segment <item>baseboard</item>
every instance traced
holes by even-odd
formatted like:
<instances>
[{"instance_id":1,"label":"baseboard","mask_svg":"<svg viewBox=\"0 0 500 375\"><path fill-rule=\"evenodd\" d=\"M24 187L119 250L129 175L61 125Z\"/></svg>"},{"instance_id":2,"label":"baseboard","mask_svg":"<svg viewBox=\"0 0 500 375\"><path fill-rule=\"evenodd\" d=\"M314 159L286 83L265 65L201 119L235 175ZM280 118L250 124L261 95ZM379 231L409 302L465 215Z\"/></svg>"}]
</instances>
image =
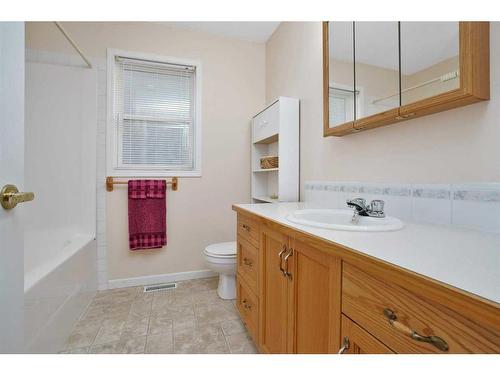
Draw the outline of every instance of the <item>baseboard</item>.
<instances>
[{"instance_id":1,"label":"baseboard","mask_svg":"<svg viewBox=\"0 0 500 375\"><path fill-rule=\"evenodd\" d=\"M140 286L171 282L181 281L185 280L205 278L217 276L217 274L212 271L208 270L200 270L196 271L192 271L175 273L154 275L145 276L129 278L115 279L108 281L108 289L122 288L127 287Z\"/></svg>"}]
</instances>

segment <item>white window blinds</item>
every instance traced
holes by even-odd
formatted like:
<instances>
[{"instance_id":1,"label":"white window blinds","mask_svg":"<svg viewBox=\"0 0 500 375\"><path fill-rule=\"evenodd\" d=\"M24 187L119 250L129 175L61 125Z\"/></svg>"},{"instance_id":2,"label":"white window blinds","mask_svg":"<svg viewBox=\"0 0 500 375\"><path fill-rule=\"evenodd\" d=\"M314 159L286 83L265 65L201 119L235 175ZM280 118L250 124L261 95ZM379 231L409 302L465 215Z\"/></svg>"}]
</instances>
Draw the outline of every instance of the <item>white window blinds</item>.
<instances>
[{"instance_id":1,"label":"white window blinds","mask_svg":"<svg viewBox=\"0 0 500 375\"><path fill-rule=\"evenodd\" d=\"M195 77L196 71L195 66L177 65L115 56L113 84L113 118L116 125L116 169L153 169L185 171L193 170L195 162L195 136Z\"/></svg>"}]
</instances>

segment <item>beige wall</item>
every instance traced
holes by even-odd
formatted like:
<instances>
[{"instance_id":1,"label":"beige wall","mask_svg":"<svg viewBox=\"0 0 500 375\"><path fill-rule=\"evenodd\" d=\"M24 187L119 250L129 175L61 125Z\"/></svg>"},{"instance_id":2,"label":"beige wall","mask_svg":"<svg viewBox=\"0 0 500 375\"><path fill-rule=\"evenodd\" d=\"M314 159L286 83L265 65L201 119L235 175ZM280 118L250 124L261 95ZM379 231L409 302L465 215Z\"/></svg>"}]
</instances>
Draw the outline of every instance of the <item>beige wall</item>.
<instances>
[{"instance_id":1,"label":"beige wall","mask_svg":"<svg viewBox=\"0 0 500 375\"><path fill-rule=\"evenodd\" d=\"M128 250L127 202L126 188L117 187L115 191L107 194L107 238L109 278L114 279L206 269L202 253L204 247L213 242L235 240L235 216L231 209L231 203L249 201L250 191L250 117L265 104L265 44L240 41L184 30L172 29L166 26L153 23L63 23L68 31L89 56L106 57L106 47L200 60L203 68L202 139L202 178L180 178L178 192L168 192L167 218L168 231L168 246L160 250L132 252ZM54 26L49 23L28 23L27 28L27 48L74 53Z\"/></svg>"},{"instance_id":2,"label":"beige wall","mask_svg":"<svg viewBox=\"0 0 500 375\"><path fill-rule=\"evenodd\" d=\"M334 137L322 138L322 45L321 24L317 22L281 23L266 45L266 96L268 101L279 95L292 96L301 98L301 188L303 194L303 182L309 180L361 181L378 182L427 182L431 183L500 181L500 68L500 23L491 23L491 101L473 105L407 121L402 123L338 138Z\"/></svg>"}]
</instances>

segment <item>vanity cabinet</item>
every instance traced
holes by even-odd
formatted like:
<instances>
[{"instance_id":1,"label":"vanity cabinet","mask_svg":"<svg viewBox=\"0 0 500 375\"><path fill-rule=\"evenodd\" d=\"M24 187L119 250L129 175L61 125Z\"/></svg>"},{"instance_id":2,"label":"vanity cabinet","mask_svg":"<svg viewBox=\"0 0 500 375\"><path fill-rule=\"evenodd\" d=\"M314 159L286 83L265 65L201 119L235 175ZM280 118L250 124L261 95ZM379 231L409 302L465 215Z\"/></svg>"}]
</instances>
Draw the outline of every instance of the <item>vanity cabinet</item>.
<instances>
[{"instance_id":1,"label":"vanity cabinet","mask_svg":"<svg viewBox=\"0 0 500 375\"><path fill-rule=\"evenodd\" d=\"M243 222L259 233L257 244L249 242L249 230L238 231L237 306L242 319L260 352L265 353L338 353L348 339L349 344L342 352L355 354L372 353L500 353L500 305L398 267L253 214L236 207L238 214L238 229Z\"/></svg>"},{"instance_id":2,"label":"vanity cabinet","mask_svg":"<svg viewBox=\"0 0 500 375\"><path fill-rule=\"evenodd\" d=\"M454 108L489 99L489 22L323 22L323 60L324 136L342 136Z\"/></svg>"},{"instance_id":3,"label":"vanity cabinet","mask_svg":"<svg viewBox=\"0 0 500 375\"><path fill-rule=\"evenodd\" d=\"M258 295L254 296L248 280L246 266L238 261L238 292L237 303L240 314L260 350L265 353L332 353L338 350L338 340L335 334L339 329L340 319L340 290L335 287L339 285L341 275L340 268L340 259L322 252L311 246L265 224L260 225L261 237L259 257L260 272ZM245 239L238 235L238 259L243 256ZM258 323L255 323L254 312L257 305L259 306L259 314ZM258 325L258 335L253 333Z\"/></svg>"}]
</instances>

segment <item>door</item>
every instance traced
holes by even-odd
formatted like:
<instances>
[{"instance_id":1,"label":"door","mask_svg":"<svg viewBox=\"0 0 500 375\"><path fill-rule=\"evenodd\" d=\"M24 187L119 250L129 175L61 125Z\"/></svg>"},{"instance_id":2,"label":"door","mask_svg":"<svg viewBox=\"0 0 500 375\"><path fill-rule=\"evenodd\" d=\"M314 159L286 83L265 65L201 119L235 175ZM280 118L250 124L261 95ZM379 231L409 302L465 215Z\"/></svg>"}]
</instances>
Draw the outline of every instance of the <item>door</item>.
<instances>
[{"instance_id":1,"label":"door","mask_svg":"<svg viewBox=\"0 0 500 375\"><path fill-rule=\"evenodd\" d=\"M23 189L24 170L24 22L0 22L0 189L7 184L12 184ZM24 252L22 205L8 211L0 206L0 353L18 353L23 351L23 305L24 283L23 250Z\"/></svg>"},{"instance_id":2,"label":"door","mask_svg":"<svg viewBox=\"0 0 500 375\"><path fill-rule=\"evenodd\" d=\"M318 354L335 353L339 350L340 338L341 292L341 259L323 252L295 239L292 246L294 253L294 269L292 273L293 293L293 303L290 307L293 311L294 353L305 354Z\"/></svg>"},{"instance_id":3,"label":"door","mask_svg":"<svg viewBox=\"0 0 500 375\"><path fill-rule=\"evenodd\" d=\"M338 354L394 354L390 349L377 339L344 315L342 315L341 332L342 342L342 346Z\"/></svg>"},{"instance_id":4,"label":"door","mask_svg":"<svg viewBox=\"0 0 500 375\"><path fill-rule=\"evenodd\" d=\"M288 292L290 280L285 274L285 263L284 258L289 253L288 238L283 234L267 227L263 225L261 242L262 246L261 258L262 260L260 291L260 295L262 299L260 303L261 322L260 327L260 345L263 352L270 353L289 353L288 345L287 326L289 322L288 315L289 294Z\"/></svg>"}]
</instances>

